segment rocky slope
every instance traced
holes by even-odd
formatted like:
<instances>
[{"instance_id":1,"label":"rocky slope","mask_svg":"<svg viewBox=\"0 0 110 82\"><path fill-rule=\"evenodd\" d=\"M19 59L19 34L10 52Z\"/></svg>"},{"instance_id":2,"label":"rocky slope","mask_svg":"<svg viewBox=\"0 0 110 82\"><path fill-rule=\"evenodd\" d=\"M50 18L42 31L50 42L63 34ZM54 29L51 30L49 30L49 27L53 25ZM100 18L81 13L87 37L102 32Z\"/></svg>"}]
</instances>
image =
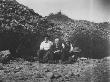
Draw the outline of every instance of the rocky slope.
<instances>
[{"instance_id":1,"label":"rocky slope","mask_svg":"<svg viewBox=\"0 0 110 82\"><path fill-rule=\"evenodd\" d=\"M69 18L65 15L60 12L56 14L52 14L46 17L43 17L27 7L19 3L15 0L0 0L0 51L3 50L10 50L12 54L12 57L17 56L15 57L20 56L25 58L29 57L31 59L33 58L30 56L36 56L36 51L38 50L40 42L42 41L44 35L48 35L53 39L56 37L58 37L65 41L66 40L70 40L74 45L79 47L82 51L79 55L79 56L83 56L96 58L100 58L106 56L108 56L108 52L109 48L108 49L109 43L108 45L109 37L108 37L110 30L109 23L105 22L106 23L95 23L83 20L73 20ZM110 79L109 76L110 69L109 71L110 66L109 59L105 58L103 59L91 59L83 60L85 61L80 60L76 62L72 62L72 64L41 64L37 62L36 61L32 62L27 61L23 59L19 59L13 60L5 64L0 63L0 82L50 82L48 81L55 82L72 82L70 81L79 82L109 82Z\"/></svg>"},{"instance_id":2,"label":"rocky slope","mask_svg":"<svg viewBox=\"0 0 110 82\"><path fill-rule=\"evenodd\" d=\"M43 17L37 13L36 13L31 9L19 3L15 0L0 0L0 51L3 50L10 50L13 55L11 56L22 56L27 57L29 54L29 58L31 56L36 56L36 53L39 48L39 45L45 35L51 36L50 37L51 41L52 40L56 37L58 37L65 41L68 40L70 40L75 46L79 47L82 51L80 55L81 56L89 57L94 58L100 58L106 56L108 56L109 36L108 36L110 33L110 25L108 22L100 23L95 23L84 20L74 20L70 18L69 18L61 12L54 14L53 13L48 16L44 17Z\"/></svg>"},{"instance_id":3,"label":"rocky slope","mask_svg":"<svg viewBox=\"0 0 110 82\"><path fill-rule=\"evenodd\" d=\"M81 56L91 57L95 58L98 57L96 58L100 57L99 58L104 56L108 56L108 52L109 50L108 48L110 44L109 43L110 27L110 23L107 22L99 23L90 22L85 20L75 20L71 19L64 14L61 11L55 14L53 14L53 13L46 17L47 19L48 20L55 24L56 25L52 28L55 29L60 33L55 33L55 35L56 35L63 39L64 40L69 40L76 46L80 47L82 50L82 54ZM57 35L58 34L60 35Z\"/></svg>"},{"instance_id":4,"label":"rocky slope","mask_svg":"<svg viewBox=\"0 0 110 82\"><path fill-rule=\"evenodd\" d=\"M46 35L48 33L47 30L49 28L54 24L51 24L45 19L40 15L37 13L36 13L31 9L30 9L27 7L19 3L15 0L0 0L0 50L6 50L6 49L10 50L12 54L15 54L12 56L22 55L20 56L28 55L26 56L31 55L33 56L34 53L34 56L36 52L39 47L40 46L36 44L39 44L42 40L44 35ZM18 55L15 55L16 54Z\"/></svg>"},{"instance_id":5,"label":"rocky slope","mask_svg":"<svg viewBox=\"0 0 110 82\"><path fill-rule=\"evenodd\" d=\"M109 62L110 60L102 59L90 59L83 61L81 60L78 62L71 64L42 64L35 62L30 62L22 60L17 61L19 60L12 61L8 64L1 64L0 67L0 81L7 82L38 82L74 82L105 82L109 82L110 78L109 76L110 70L109 71L110 64Z\"/></svg>"}]
</instances>

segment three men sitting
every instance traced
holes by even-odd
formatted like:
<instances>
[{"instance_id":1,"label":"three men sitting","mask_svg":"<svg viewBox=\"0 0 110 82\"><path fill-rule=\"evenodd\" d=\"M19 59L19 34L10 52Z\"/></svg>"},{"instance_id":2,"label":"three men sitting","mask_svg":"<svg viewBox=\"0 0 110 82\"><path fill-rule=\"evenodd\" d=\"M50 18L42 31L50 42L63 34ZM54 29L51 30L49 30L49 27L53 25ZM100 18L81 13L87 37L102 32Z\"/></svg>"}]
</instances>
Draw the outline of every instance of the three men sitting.
<instances>
[{"instance_id":1,"label":"three men sitting","mask_svg":"<svg viewBox=\"0 0 110 82\"><path fill-rule=\"evenodd\" d=\"M58 62L60 59L63 63L63 61L68 60L69 57L73 55L72 51L73 53L73 47L71 43L69 42L71 41L66 41L66 43L65 44L61 42L59 38L57 38L53 41L55 42L50 41L48 37L45 37L44 41L40 44L40 49L37 54L38 54L39 60L39 61L43 61L47 62L49 60L56 62Z\"/></svg>"}]
</instances>

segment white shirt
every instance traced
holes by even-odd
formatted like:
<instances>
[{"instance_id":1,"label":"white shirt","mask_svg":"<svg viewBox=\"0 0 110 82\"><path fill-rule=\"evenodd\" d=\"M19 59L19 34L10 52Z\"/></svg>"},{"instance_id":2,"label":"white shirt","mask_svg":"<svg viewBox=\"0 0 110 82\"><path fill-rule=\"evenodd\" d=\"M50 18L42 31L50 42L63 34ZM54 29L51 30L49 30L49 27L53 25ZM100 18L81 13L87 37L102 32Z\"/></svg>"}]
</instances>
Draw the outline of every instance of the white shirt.
<instances>
[{"instance_id":1,"label":"white shirt","mask_svg":"<svg viewBox=\"0 0 110 82\"><path fill-rule=\"evenodd\" d=\"M73 50L73 47L71 43L70 45L70 52L74 51Z\"/></svg>"},{"instance_id":2,"label":"white shirt","mask_svg":"<svg viewBox=\"0 0 110 82\"><path fill-rule=\"evenodd\" d=\"M53 42L49 41L45 42L47 41L43 41L40 46L40 50L49 50L53 44Z\"/></svg>"}]
</instances>

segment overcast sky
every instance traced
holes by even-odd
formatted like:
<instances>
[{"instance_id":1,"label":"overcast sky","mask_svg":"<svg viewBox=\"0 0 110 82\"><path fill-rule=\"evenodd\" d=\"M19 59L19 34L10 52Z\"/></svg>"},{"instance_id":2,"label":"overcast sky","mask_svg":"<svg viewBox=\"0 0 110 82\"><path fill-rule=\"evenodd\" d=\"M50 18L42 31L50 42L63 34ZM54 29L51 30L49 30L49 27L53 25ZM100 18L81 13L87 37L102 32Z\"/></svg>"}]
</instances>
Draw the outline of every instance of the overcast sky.
<instances>
[{"instance_id":1,"label":"overcast sky","mask_svg":"<svg viewBox=\"0 0 110 82\"><path fill-rule=\"evenodd\" d=\"M82 19L91 21L96 22L100 22L109 21L110 23L110 0L16 0L20 3L25 5L26 6L27 6L32 9L36 12L43 16L46 16L50 14L51 13L55 13L61 10L61 11L69 17L73 19L84 20Z\"/></svg>"}]
</instances>

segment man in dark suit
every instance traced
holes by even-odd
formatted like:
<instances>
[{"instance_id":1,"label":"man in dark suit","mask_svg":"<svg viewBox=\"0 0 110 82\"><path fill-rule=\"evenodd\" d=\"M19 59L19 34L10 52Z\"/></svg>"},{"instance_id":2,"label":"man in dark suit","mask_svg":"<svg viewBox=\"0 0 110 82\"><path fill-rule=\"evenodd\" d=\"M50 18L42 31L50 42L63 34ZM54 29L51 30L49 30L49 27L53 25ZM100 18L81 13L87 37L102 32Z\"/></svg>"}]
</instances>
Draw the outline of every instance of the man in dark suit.
<instances>
[{"instance_id":1,"label":"man in dark suit","mask_svg":"<svg viewBox=\"0 0 110 82\"><path fill-rule=\"evenodd\" d=\"M55 63L59 62L59 59L61 62L61 55L63 54L63 50L65 46L64 45L60 40L59 38L56 38L54 42L52 47L52 51L53 53L51 59L52 57L52 59Z\"/></svg>"}]
</instances>

